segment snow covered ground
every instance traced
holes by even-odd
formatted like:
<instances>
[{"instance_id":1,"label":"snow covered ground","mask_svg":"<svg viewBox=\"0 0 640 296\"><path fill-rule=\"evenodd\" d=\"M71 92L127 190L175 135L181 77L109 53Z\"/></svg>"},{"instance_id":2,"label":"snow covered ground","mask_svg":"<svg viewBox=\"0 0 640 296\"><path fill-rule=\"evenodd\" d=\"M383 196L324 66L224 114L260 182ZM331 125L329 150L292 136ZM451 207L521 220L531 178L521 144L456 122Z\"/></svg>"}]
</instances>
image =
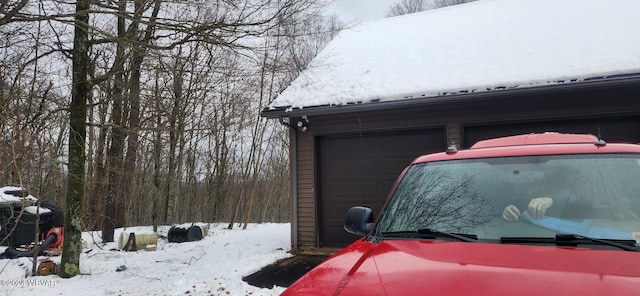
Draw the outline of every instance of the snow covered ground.
<instances>
[{"instance_id":1,"label":"snow covered ground","mask_svg":"<svg viewBox=\"0 0 640 296\"><path fill-rule=\"evenodd\" d=\"M30 258L5 259L0 261L0 295L278 295L284 290L283 286L264 289L252 286L242 281L242 277L251 274L276 261L290 256L290 224L249 224L246 230L236 226L233 230L228 230L225 224L208 224L208 234L202 241L179 243L170 243L164 238L159 238L156 251L147 251L143 250L132 252L117 251L118 242L109 243L103 246L98 236L84 233L82 238L88 242L81 257L81 275L67 280L55 275L30 277L24 277L31 272L32 263ZM151 233L151 227L127 228L126 232ZM159 228L158 235L166 237L169 226ZM55 263L60 263L60 256L50 257ZM115 239L119 240L121 229L115 232ZM205 229L207 224L195 224ZM179 225L187 229L191 225Z\"/></svg>"}]
</instances>

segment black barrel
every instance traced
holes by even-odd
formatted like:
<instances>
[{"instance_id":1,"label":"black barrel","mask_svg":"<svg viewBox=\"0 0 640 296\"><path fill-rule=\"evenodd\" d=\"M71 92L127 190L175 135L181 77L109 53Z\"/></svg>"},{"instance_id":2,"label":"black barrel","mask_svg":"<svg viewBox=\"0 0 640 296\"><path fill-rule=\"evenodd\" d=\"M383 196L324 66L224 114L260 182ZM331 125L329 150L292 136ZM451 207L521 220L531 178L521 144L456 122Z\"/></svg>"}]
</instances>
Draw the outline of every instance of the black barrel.
<instances>
[{"instance_id":1,"label":"black barrel","mask_svg":"<svg viewBox=\"0 0 640 296\"><path fill-rule=\"evenodd\" d=\"M199 226L193 225L188 228L184 228L172 226L169 230L167 236L169 242L175 242L180 243L185 242L198 241L203 238L203 234L202 230Z\"/></svg>"}]
</instances>

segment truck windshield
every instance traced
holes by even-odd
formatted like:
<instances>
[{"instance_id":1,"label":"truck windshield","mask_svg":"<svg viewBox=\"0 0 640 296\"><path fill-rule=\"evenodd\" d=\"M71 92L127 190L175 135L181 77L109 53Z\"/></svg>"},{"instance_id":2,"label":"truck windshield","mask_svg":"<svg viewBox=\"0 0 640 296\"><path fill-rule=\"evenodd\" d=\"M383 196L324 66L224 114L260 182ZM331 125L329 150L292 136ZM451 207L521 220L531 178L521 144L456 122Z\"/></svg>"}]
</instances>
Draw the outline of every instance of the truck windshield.
<instances>
[{"instance_id":1,"label":"truck windshield","mask_svg":"<svg viewBox=\"0 0 640 296\"><path fill-rule=\"evenodd\" d=\"M381 216L375 234L429 229L445 232L475 235L480 239L490 240L505 237L547 237L559 234L576 234L594 238L632 240L639 236L635 233L640 231L640 154L582 154L578 155L554 155L469 159L415 164L404 174Z\"/></svg>"}]
</instances>

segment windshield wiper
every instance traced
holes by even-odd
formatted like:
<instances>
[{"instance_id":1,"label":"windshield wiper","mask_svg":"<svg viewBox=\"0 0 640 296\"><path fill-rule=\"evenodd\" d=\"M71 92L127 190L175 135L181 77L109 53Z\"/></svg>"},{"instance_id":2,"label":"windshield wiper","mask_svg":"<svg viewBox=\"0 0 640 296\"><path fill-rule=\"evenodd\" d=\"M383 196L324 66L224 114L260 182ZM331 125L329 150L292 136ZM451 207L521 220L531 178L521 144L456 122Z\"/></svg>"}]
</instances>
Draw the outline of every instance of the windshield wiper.
<instances>
[{"instance_id":1,"label":"windshield wiper","mask_svg":"<svg viewBox=\"0 0 640 296\"><path fill-rule=\"evenodd\" d=\"M500 242L504 244L511 243L531 243L554 244L558 246L571 246L575 247L586 244L595 245L604 245L611 246L628 251L640 251L640 250L636 245L636 240L614 239L605 239L588 237L576 234L556 234L555 238L547 237L502 237Z\"/></svg>"},{"instance_id":2,"label":"windshield wiper","mask_svg":"<svg viewBox=\"0 0 640 296\"><path fill-rule=\"evenodd\" d=\"M415 231L404 231L382 232L380 236L387 237L408 237L431 238L452 238L460 241L469 242L477 242L478 240L477 235L471 234L458 234L439 231L434 230L427 228L419 229Z\"/></svg>"},{"instance_id":3,"label":"windshield wiper","mask_svg":"<svg viewBox=\"0 0 640 296\"><path fill-rule=\"evenodd\" d=\"M605 245L613 246L624 250L631 251L640 251L636 246L636 240L612 239L604 239L588 237L576 234L557 234L555 239L559 242L567 242L573 246L582 243L595 243Z\"/></svg>"}]
</instances>

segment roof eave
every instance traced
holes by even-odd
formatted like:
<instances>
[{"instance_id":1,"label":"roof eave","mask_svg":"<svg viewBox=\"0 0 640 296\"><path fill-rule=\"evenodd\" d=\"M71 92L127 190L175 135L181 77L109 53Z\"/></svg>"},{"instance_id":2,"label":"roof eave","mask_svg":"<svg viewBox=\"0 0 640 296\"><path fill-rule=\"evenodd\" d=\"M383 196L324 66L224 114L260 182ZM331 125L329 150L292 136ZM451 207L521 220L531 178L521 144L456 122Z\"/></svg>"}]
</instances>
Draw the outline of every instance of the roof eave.
<instances>
[{"instance_id":1,"label":"roof eave","mask_svg":"<svg viewBox=\"0 0 640 296\"><path fill-rule=\"evenodd\" d=\"M620 77L597 79L575 82L511 88L499 90L456 94L388 101L377 102L357 103L342 105L329 105L298 108L285 107L271 108L267 107L260 112L261 117L270 118L313 116L372 111L377 111L385 109L400 108L407 108L445 102L449 103L472 100L498 98L498 97L559 92L567 91L582 90L603 87L622 87L640 84L640 73Z\"/></svg>"}]
</instances>

